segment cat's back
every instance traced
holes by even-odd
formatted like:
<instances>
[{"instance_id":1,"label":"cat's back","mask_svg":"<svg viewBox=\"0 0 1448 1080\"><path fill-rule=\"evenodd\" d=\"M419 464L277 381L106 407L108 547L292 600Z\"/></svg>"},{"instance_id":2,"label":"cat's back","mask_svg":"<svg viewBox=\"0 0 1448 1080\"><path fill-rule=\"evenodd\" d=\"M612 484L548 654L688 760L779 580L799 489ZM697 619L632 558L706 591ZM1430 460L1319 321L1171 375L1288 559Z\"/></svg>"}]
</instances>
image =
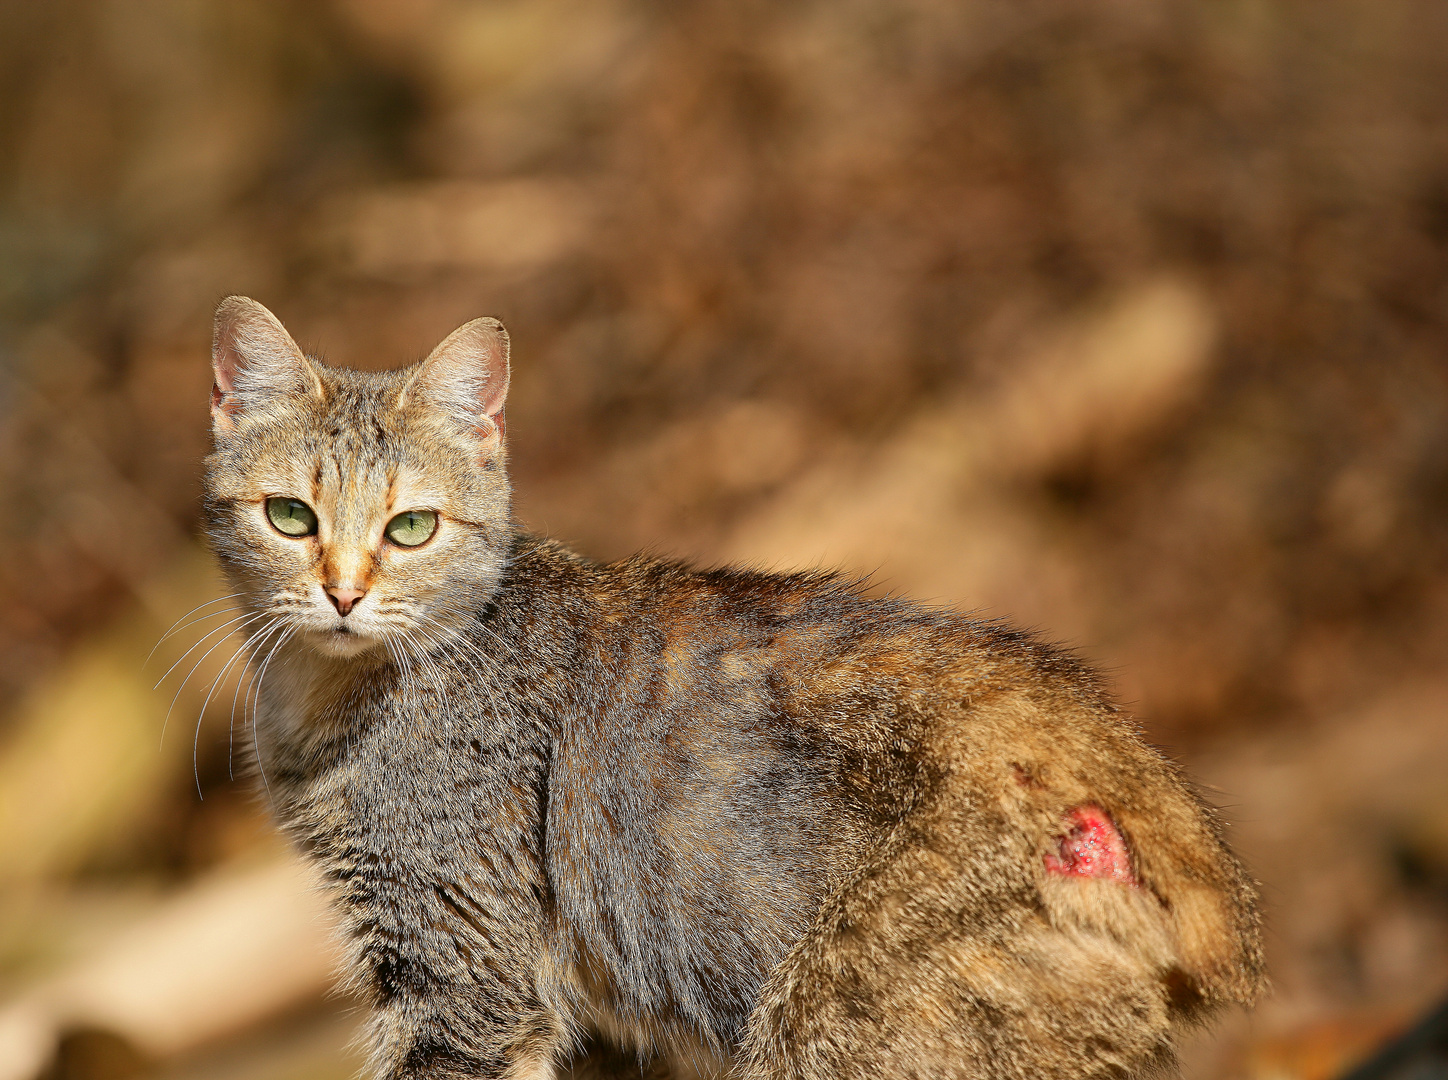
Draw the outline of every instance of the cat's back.
<instances>
[{"instance_id":1,"label":"cat's back","mask_svg":"<svg viewBox=\"0 0 1448 1080\"><path fill-rule=\"evenodd\" d=\"M1041 686L1100 697L1101 684L1095 675L1065 652L1006 624L890 595L875 595L868 578L827 571L774 572L736 566L700 570L686 563L642 554L609 564L589 560L552 540L521 534L516 537L503 590L485 616L531 638L538 632L555 638L554 649L637 646L638 656L666 653L678 664L695 657L715 660L751 649L769 648L758 657L794 682L818 681L832 663L867 657L891 664L890 678L912 684L947 670L960 678L1038 680Z\"/></svg>"},{"instance_id":2,"label":"cat's back","mask_svg":"<svg viewBox=\"0 0 1448 1080\"><path fill-rule=\"evenodd\" d=\"M908 738L919 725L1001 695L1022 695L1052 707L1109 715L1115 712L1099 678L1070 654L1000 623L889 596L872 595L864 578L814 571L775 573L738 567L702 570L645 555L607 564L585 560L555 542L519 536L503 591L484 621L482 647L511 655L540 701L599 720L598 734L625 728L636 736L644 725L677 740L685 730L738 734L775 720L796 739L856 746L862 752L882 739Z\"/></svg>"}]
</instances>

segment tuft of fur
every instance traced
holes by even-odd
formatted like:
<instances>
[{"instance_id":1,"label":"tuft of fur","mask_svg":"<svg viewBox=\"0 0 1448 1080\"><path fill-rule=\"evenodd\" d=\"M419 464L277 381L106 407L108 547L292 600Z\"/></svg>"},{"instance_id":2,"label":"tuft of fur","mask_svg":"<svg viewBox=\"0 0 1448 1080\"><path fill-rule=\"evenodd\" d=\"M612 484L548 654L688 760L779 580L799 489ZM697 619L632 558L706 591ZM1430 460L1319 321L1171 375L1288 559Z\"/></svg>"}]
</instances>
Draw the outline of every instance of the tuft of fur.
<instances>
[{"instance_id":1,"label":"tuft of fur","mask_svg":"<svg viewBox=\"0 0 1448 1080\"><path fill-rule=\"evenodd\" d=\"M1250 1003L1264 984L1254 886L1223 842L1216 816L1111 703L1097 678L1067 655L1007 627L894 599L866 598L856 582L832 574L705 570L645 557L600 565L513 526L500 418L507 385L507 336L492 319L468 324L413 369L366 375L308 361L260 304L231 297L218 312L213 454L207 460L205 515L211 546L246 603L260 680L254 734L259 770L279 820L330 880L351 946L353 980L374 1005L374 1074L385 1079L650 1075L768 1080L878 1076L988 1078L1146 1076L1169 1066L1177 1034L1227 1003ZM1107 876L1059 872L1062 844L1085 807L1131 863ZM304 500L318 516L316 536L285 536L267 523L267 498ZM413 549L388 543L386 522L407 509L435 512L437 533ZM341 574L364 594L345 616L325 595Z\"/></svg>"}]
</instances>

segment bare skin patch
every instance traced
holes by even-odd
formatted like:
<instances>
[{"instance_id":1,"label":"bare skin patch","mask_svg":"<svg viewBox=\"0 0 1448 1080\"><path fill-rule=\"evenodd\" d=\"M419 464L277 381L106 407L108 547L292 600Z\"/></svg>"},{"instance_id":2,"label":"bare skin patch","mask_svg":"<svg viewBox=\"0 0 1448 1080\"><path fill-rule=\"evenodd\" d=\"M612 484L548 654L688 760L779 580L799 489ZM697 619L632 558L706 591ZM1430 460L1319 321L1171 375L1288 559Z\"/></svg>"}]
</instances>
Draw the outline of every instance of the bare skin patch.
<instances>
[{"instance_id":1,"label":"bare skin patch","mask_svg":"<svg viewBox=\"0 0 1448 1080\"><path fill-rule=\"evenodd\" d=\"M1071 811L1066 818L1067 831L1058 838L1056 852L1045 855L1045 865L1049 871L1067 876L1103 878L1134 886L1138 883L1131 868L1129 852L1124 839L1109 815L1099 806L1088 804Z\"/></svg>"}]
</instances>

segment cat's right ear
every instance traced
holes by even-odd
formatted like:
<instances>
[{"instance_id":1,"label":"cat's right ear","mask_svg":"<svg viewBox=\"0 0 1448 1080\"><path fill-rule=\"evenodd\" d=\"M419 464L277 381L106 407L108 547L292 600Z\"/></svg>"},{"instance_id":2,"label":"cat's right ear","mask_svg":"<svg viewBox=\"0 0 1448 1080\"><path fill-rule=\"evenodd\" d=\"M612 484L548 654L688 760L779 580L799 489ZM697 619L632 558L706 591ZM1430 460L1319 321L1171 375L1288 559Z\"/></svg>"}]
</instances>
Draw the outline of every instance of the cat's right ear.
<instances>
[{"instance_id":1,"label":"cat's right ear","mask_svg":"<svg viewBox=\"0 0 1448 1080\"><path fill-rule=\"evenodd\" d=\"M211 398L212 427L217 437L232 434L240 417L280 397L323 394L322 386L315 370L277 318L266 307L247 297L231 296L222 301L215 315L212 357L214 380Z\"/></svg>"}]
</instances>

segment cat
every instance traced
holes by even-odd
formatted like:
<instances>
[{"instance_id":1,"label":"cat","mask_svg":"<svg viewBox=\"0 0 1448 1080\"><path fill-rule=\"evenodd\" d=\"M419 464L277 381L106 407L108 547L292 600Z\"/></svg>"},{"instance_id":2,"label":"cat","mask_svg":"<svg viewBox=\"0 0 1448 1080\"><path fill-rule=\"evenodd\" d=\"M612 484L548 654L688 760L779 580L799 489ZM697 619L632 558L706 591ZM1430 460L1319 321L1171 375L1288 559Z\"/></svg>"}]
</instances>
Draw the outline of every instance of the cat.
<instances>
[{"instance_id":1,"label":"cat","mask_svg":"<svg viewBox=\"0 0 1448 1080\"><path fill-rule=\"evenodd\" d=\"M996 623L864 593L861 581L832 573L702 569L644 556L604 565L518 529L511 515L504 435L510 342L495 319L466 323L415 366L367 375L304 357L278 319L252 299L228 297L217 310L204 507L208 541L243 602L258 687L253 732L259 780L280 822L335 892L354 982L372 1006L372 1069L379 1078L657 1076L787 1080L896 1077L1141 1077L1170 1067L1178 1034L1228 1003L1250 1003L1265 984L1254 885L1224 843L1216 816L1114 706L1098 677L1066 653Z\"/></svg>"}]
</instances>

